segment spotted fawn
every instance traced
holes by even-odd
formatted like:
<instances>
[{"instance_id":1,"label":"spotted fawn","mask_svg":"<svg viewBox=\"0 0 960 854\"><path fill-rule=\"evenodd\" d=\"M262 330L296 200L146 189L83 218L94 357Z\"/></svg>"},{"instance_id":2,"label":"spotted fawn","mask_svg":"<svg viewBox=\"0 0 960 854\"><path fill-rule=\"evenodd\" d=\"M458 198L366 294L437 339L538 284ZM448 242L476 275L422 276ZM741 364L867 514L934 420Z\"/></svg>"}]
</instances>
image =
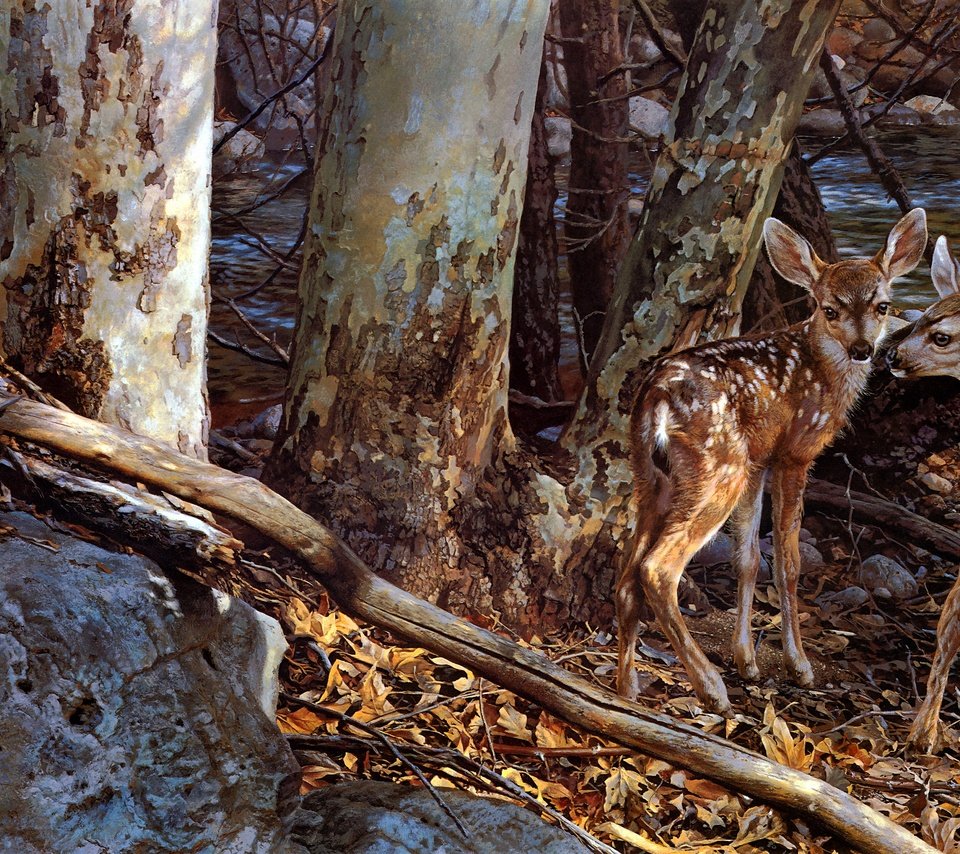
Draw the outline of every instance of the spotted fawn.
<instances>
[{"instance_id":1,"label":"spotted fawn","mask_svg":"<svg viewBox=\"0 0 960 854\"><path fill-rule=\"evenodd\" d=\"M898 334L896 347L887 353L887 363L892 373L899 377L949 376L960 379L960 268L950 253L946 238L942 236L936 242L931 269L932 279L941 299L926 310L920 318ZM951 665L960 647L960 580L950 592L942 610L937 629L937 644L928 679L926 696L919 708L907 740L908 745L918 752L933 752L941 743L940 711Z\"/></svg>"},{"instance_id":2,"label":"spotted fawn","mask_svg":"<svg viewBox=\"0 0 960 854\"><path fill-rule=\"evenodd\" d=\"M692 637L681 616L677 596L678 582L689 560L730 518L734 540L734 562L739 575L738 606L733 641L735 663L744 679L759 678L751 636L751 609L760 558L759 530L764 483L769 470L773 502L774 570L781 601L783 650L787 668L797 683L810 686L814 676L801 644L797 598L802 494L810 465L844 425L848 413L866 385L876 344L884 336L892 280L911 271L921 259L926 240L925 211L915 208L895 225L877 256L824 263L806 240L774 217L765 221L764 239L772 265L784 278L809 290L817 305L810 319L780 331L719 341L666 356L655 362L638 391L629 426L637 524L616 590L619 637L618 691L633 700L638 690L634 663L641 601L645 597L687 672L695 692L708 708L725 714L731 709L724 681Z\"/></svg>"}]
</instances>

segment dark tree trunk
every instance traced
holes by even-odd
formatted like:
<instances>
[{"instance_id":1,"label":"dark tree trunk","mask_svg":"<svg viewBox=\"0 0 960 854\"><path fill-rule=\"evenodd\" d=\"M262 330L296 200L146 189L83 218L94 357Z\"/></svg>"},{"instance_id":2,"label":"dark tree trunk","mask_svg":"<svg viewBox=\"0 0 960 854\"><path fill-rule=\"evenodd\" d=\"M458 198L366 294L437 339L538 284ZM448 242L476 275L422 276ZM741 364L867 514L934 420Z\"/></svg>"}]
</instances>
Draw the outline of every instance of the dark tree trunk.
<instances>
[{"instance_id":1,"label":"dark tree trunk","mask_svg":"<svg viewBox=\"0 0 960 854\"><path fill-rule=\"evenodd\" d=\"M561 399L562 395L558 373L560 347L558 257L554 206L557 196L553 162L548 150L544 111L547 77L546 58L542 63L531 132L526 183L515 267L510 348L510 383L512 388L548 401Z\"/></svg>"},{"instance_id":2,"label":"dark tree trunk","mask_svg":"<svg viewBox=\"0 0 960 854\"><path fill-rule=\"evenodd\" d=\"M614 290L619 267L630 240L626 203L629 195L626 140L629 112L624 73L616 73L603 83L603 77L624 62L618 22L619 3L609 0L560 0L559 9L572 123L571 162L564 231L572 293L587 357L593 353L603 326L603 317Z\"/></svg>"},{"instance_id":3,"label":"dark tree trunk","mask_svg":"<svg viewBox=\"0 0 960 854\"><path fill-rule=\"evenodd\" d=\"M820 258L831 263L839 260L829 221L821 197L808 168L804 162L796 140L787 161L782 184L772 213L810 241ZM751 282L744 298L742 331L768 330L780 328L802 319L810 314L811 300L801 289L785 280L774 271L765 253L758 255Z\"/></svg>"}]
</instances>

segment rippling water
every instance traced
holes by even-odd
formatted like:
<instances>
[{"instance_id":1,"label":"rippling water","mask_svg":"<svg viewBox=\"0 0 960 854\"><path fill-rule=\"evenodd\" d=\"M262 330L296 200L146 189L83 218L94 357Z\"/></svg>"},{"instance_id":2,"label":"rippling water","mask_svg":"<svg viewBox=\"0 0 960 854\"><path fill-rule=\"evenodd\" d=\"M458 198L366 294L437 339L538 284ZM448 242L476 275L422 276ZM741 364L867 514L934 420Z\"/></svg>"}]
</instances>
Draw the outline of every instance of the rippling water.
<instances>
[{"instance_id":1,"label":"rippling water","mask_svg":"<svg viewBox=\"0 0 960 854\"><path fill-rule=\"evenodd\" d=\"M931 235L946 234L960 251L960 217L956 212L960 190L960 132L956 129L925 129L921 132L888 132L879 137L882 146L899 171L915 204L926 208ZM896 205L885 194L859 151L841 151L818 162L812 170L828 211L842 255L872 254L881 248L887 234L900 215ZM283 384L283 372L211 344L209 364L210 392L215 409L230 405L227 421L248 405L254 412L277 399ZM234 220L222 217L215 219L210 269L214 293L233 298L256 286L278 266ZM296 302L297 267L301 258L297 254L267 287L240 303L247 316L263 331L287 345L292 335ZM262 236L273 254L285 255L300 229L302 212L309 195L309 173L282 197L243 217L248 229ZM221 209L234 211L244 208L305 168L303 164L263 163L263 175L240 176L215 182L213 203ZM923 307L935 297L926 262L915 272L901 281L896 291L896 303L902 307ZM227 306L214 302L211 314L212 327L225 337L249 343L253 341ZM647 170L646 160L638 156L633 174L635 204L644 194ZM572 363L577 358L570 335L563 357ZM569 327L572 321L567 305L560 320ZM820 142L809 139L806 150L814 150ZM558 200L558 213L562 215L564 196Z\"/></svg>"},{"instance_id":2,"label":"rippling water","mask_svg":"<svg viewBox=\"0 0 960 854\"><path fill-rule=\"evenodd\" d=\"M878 138L882 148L897 168L914 204L926 209L931 237L946 233L955 251L960 250L960 133L954 128L926 129L921 133L900 131L881 134ZM823 159L814 165L813 174L831 221L840 252L843 256L872 254L882 247L887 234L900 215L897 204L888 198L860 152L845 151ZM895 288L895 303L902 308L923 308L937 296L930 282L929 265L923 260L916 271L898 282ZM807 151L815 149L818 143L808 140Z\"/></svg>"}]
</instances>

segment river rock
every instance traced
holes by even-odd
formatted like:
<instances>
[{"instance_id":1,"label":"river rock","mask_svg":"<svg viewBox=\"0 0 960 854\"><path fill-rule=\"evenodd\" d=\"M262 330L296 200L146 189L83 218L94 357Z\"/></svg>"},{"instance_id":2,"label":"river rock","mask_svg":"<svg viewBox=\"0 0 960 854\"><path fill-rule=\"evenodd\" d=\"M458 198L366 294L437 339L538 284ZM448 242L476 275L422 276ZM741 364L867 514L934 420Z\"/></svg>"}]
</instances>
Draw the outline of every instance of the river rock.
<instances>
[{"instance_id":1,"label":"river rock","mask_svg":"<svg viewBox=\"0 0 960 854\"><path fill-rule=\"evenodd\" d=\"M904 106L914 110L922 115L928 114L932 115L950 111L957 112L957 108L945 99L930 95L917 95L905 102Z\"/></svg>"},{"instance_id":2,"label":"river rock","mask_svg":"<svg viewBox=\"0 0 960 854\"><path fill-rule=\"evenodd\" d=\"M847 62L853 54L856 47L862 40L862 36L849 28L843 27L837 27L831 33L828 38L827 47L831 54L840 57Z\"/></svg>"},{"instance_id":3,"label":"river rock","mask_svg":"<svg viewBox=\"0 0 960 854\"><path fill-rule=\"evenodd\" d=\"M251 435L256 438L274 440L278 434L283 411L283 404L276 404L269 407L255 417L251 423Z\"/></svg>"},{"instance_id":4,"label":"river rock","mask_svg":"<svg viewBox=\"0 0 960 854\"><path fill-rule=\"evenodd\" d=\"M428 851L449 854L527 854L584 854L589 850L570 834L545 822L534 813L509 802L479 797L465 792L440 789L436 793L458 818L467 830L466 838L427 791L393 783L364 781L340 784L313 791L306 796L291 836L311 854L423 854Z\"/></svg>"},{"instance_id":5,"label":"river rock","mask_svg":"<svg viewBox=\"0 0 960 854\"><path fill-rule=\"evenodd\" d=\"M796 132L800 135L823 136L841 136L846 132L846 126L844 120L839 110L835 109L821 108L805 113L801 118Z\"/></svg>"},{"instance_id":6,"label":"river rock","mask_svg":"<svg viewBox=\"0 0 960 854\"><path fill-rule=\"evenodd\" d=\"M670 111L665 107L650 99L639 96L629 98L629 125L648 141L656 141L667 129L669 122Z\"/></svg>"},{"instance_id":7,"label":"river rock","mask_svg":"<svg viewBox=\"0 0 960 854\"><path fill-rule=\"evenodd\" d=\"M813 571L824 568L825 563L824 558L819 550L809 542L800 541L799 548L801 567L804 571Z\"/></svg>"},{"instance_id":8,"label":"river rock","mask_svg":"<svg viewBox=\"0 0 960 854\"><path fill-rule=\"evenodd\" d=\"M814 602L823 609L830 608L841 610L852 610L860 607L866 603L870 597L868 592L859 586L851 586L840 590L822 594Z\"/></svg>"},{"instance_id":9,"label":"river rock","mask_svg":"<svg viewBox=\"0 0 960 854\"><path fill-rule=\"evenodd\" d=\"M569 157L572 134L572 127L570 119L560 116L547 116L544 120L547 138L547 145L549 153L552 157L563 159Z\"/></svg>"},{"instance_id":10,"label":"river rock","mask_svg":"<svg viewBox=\"0 0 960 854\"><path fill-rule=\"evenodd\" d=\"M864 587L879 598L892 598L898 600L909 598L916 595L919 589L918 583L912 573L896 560L883 555L873 555L862 562L860 573L860 577Z\"/></svg>"},{"instance_id":11,"label":"river rock","mask_svg":"<svg viewBox=\"0 0 960 854\"><path fill-rule=\"evenodd\" d=\"M921 483L929 490L941 495L949 495L953 490L953 484L945 478L933 472L928 471L919 478Z\"/></svg>"},{"instance_id":12,"label":"river rock","mask_svg":"<svg viewBox=\"0 0 960 854\"><path fill-rule=\"evenodd\" d=\"M1 850L22 854L90 852L282 852L302 850L288 843L287 831L298 805L299 769L274 720L277 668L286 644L278 625L242 602L201 585L138 556L118 554L64 535L25 513L1 513L0 518L0 763Z\"/></svg>"},{"instance_id":13,"label":"river rock","mask_svg":"<svg viewBox=\"0 0 960 854\"><path fill-rule=\"evenodd\" d=\"M922 123L920 116L917 112L903 105L895 104L875 123L880 129L918 126ZM872 117L881 112L883 105L877 104L866 107L863 111L864 119Z\"/></svg>"},{"instance_id":14,"label":"river rock","mask_svg":"<svg viewBox=\"0 0 960 854\"><path fill-rule=\"evenodd\" d=\"M212 166L214 177L224 177L228 175L255 171L260 167L265 148L263 141L246 129L239 129L214 156ZM227 121L215 121L213 139L215 147L226 134L236 128L236 123Z\"/></svg>"},{"instance_id":15,"label":"river rock","mask_svg":"<svg viewBox=\"0 0 960 854\"><path fill-rule=\"evenodd\" d=\"M721 530L706 544L698 551L693 560L697 564L708 567L731 563L733 559L733 540L725 531Z\"/></svg>"},{"instance_id":16,"label":"river rock","mask_svg":"<svg viewBox=\"0 0 960 854\"><path fill-rule=\"evenodd\" d=\"M885 43L890 41L896 37L896 33L891 25L881 18L874 17L867 21L863 26L863 38L873 42Z\"/></svg>"}]
</instances>

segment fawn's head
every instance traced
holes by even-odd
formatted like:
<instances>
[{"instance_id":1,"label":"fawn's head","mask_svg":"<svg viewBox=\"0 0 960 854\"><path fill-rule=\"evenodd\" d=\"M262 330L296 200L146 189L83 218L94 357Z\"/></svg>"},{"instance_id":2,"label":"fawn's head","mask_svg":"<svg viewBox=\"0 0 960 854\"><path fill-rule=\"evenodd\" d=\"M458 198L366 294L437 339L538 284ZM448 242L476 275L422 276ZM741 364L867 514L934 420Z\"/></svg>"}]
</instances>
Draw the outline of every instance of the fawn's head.
<instances>
[{"instance_id":1,"label":"fawn's head","mask_svg":"<svg viewBox=\"0 0 960 854\"><path fill-rule=\"evenodd\" d=\"M945 236L940 236L936 243L931 269L931 277L941 299L927 309L913 325L904 330L905 334L900 342L887 355L887 361L892 373L897 377L952 376L960 379L960 267L951 254Z\"/></svg>"},{"instance_id":2,"label":"fawn's head","mask_svg":"<svg viewBox=\"0 0 960 854\"><path fill-rule=\"evenodd\" d=\"M903 217L890 232L884 248L872 258L853 258L830 264L821 260L807 241L778 219L768 218L764 226L764 237L771 264L784 278L807 289L817 302L812 321L815 332L838 343L841 352L854 362L865 363L870 360L877 342L884 336L893 280L913 270L922 257L927 237L925 211L917 207Z\"/></svg>"}]
</instances>

